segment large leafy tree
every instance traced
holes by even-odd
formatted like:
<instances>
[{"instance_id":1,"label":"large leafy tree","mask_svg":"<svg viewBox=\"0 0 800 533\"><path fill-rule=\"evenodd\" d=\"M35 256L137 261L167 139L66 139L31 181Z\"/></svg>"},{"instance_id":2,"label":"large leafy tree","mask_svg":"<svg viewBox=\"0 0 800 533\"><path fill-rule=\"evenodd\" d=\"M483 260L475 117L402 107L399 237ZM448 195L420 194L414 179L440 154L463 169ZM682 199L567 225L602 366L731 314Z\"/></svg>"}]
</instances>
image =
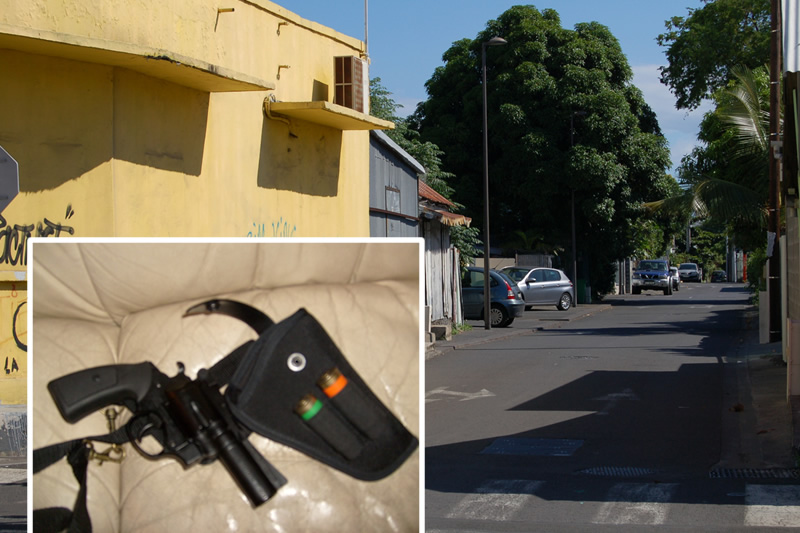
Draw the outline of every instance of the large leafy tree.
<instances>
[{"instance_id":1,"label":"large leafy tree","mask_svg":"<svg viewBox=\"0 0 800 533\"><path fill-rule=\"evenodd\" d=\"M664 173L669 163L668 150L653 113L637 88L631 85L632 73L618 41L605 26L595 23L578 24L573 31L562 28L558 14L550 9L539 12L534 6L514 6L489 23L476 39L457 40L443 55L444 66L437 68L426 86L430 98L419 106L410 122L419 126L423 139L442 147L444 165L455 174L454 198L465 206L477 225L483 222L481 43L500 35L508 41L507 46L487 48L490 154L490 213L493 239L513 237L518 230L535 229L560 248L570 250L570 217L571 193L574 189L579 255L596 293L610 288L613 260L627 256L635 249L631 237L642 215L641 202L664 197L675 181Z\"/></svg>"},{"instance_id":2,"label":"large leafy tree","mask_svg":"<svg viewBox=\"0 0 800 533\"><path fill-rule=\"evenodd\" d=\"M665 22L667 31L657 37L658 44L665 47L669 65L661 68L661 80L676 95L678 108L693 109L732 79L732 69L736 66L755 68L764 63L769 56L770 0L703 0L705 4L701 9L690 9L687 17L676 16Z\"/></svg>"}]
</instances>

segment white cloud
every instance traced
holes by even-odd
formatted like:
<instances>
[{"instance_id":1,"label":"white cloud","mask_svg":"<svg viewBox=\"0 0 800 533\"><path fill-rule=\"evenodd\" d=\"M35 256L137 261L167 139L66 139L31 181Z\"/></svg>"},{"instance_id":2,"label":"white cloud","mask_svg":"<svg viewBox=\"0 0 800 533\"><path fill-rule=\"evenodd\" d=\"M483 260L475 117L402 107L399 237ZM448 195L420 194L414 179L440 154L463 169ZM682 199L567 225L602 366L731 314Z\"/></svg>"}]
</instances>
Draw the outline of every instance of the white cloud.
<instances>
[{"instance_id":1,"label":"white cloud","mask_svg":"<svg viewBox=\"0 0 800 533\"><path fill-rule=\"evenodd\" d=\"M700 123L704 113L714 108L706 101L697 109L693 111L679 110L675 108L676 100L667 87L659 81L660 73L658 69L659 65L639 65L632 67L634 75L633 84L642 91L645 101L653 110L656 114L662 131L669 143L673 168L677 166L683 156L689 154L694 147L700 144L697 138Z\"/></svg>"}]
</instances>

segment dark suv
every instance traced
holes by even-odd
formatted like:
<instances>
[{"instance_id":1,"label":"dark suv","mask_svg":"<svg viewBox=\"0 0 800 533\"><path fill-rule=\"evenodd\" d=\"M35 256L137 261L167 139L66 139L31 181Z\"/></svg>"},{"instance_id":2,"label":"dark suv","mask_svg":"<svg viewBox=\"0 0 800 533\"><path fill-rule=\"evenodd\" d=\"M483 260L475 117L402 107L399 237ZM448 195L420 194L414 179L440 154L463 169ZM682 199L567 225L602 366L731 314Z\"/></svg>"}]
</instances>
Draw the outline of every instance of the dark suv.
<instances>
[{"instance_id":1,"label":"dark suv","mask_svg":"<svg viewBox=\"0 0 800 533\"><path fill-rule=\"evenodd\" d=\"M671 295L673 292L673 286L672 275L669 269L669 263L665 260L641 260L634 271L632 282L632 290L633 294L640 294L642 290L655 290L662 291L666 295Z\"/></svg>"}]
</instances>

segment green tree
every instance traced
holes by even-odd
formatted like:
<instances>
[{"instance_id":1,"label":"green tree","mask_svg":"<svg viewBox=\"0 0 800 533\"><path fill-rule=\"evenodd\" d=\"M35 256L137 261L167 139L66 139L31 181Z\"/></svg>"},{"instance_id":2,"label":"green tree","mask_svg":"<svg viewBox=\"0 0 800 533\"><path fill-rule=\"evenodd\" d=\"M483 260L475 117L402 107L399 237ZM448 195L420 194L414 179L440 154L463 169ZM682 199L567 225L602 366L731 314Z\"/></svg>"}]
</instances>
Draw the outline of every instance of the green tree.
<instances>
[{"instance_id":1,"label":"green tree","mask_svg":"<svg viewBox=\"0 0 800 533\"><path fill-rule=\"evenodd\" d=\"M449 182L456 176L443 170L441 159L443 152L433 143L420 141L419 132L408 127L408 121L397 116L397 111L404 106L395 102L391 97L392 93L381 83L381 78L377 77L370 80L370 115L394 122L396 127L392 130L387 131L387 135L426 169L425 180L428 185L446 198L452 201L453 190ZM460 252L462 268L472 263L477 254L478 247L482 244L479 238L480 232L478 227L456 226L451 228L451 242ZM458 212L463 209L462 205L455 202L454 210Z\"/></svg>"},{"instance_id":2,"label":"green tree","mask_svg":"<svg viewBox=\"0 0 800 533\"><path fill-rule=\"evenodd\" d=\"M732 69L736 66L756 67L763 64L769 56L770 16L770 0L703 0L705 5L699 9L689 9L687 18L677 16L665 22L666 32L657 37L658 44L666 48L668 66L661 67L661 80L677 97L677 108L693 109L732 79Z\"/></svg>"},{"instance_id":3,"label":"green tree","mask_svg":"<svg viewBox=\"0 0 800 533\"><path fill-rule=\"evenodd\" d=\"M457 40L443 55L444 66L437 68L426 85L429 96L410 118L419 127L423 139L442 147L444 165L456 174L454 198L466 206L467 212L481 227L483 217L481 43L500 35L508 41L507 46L487 48L488 106L490 145L490 215L493 235L508 240L521 228L535 228L557 246L570 251L570 192L574 189L579 259L588 269L593 290L601 292L611 287L612 271L605 267L633 250L629 236L643 214L641 202L664 197L674 180L664 173L669 163L668 150L653 113L637 88L631 85L632 73L618 41L606 27L594 22L578 24L573 31L562 28L558 14L550 9L539 12L534 6L514 6L489 23L476 39Z\"/></svg>"}]
</instances>

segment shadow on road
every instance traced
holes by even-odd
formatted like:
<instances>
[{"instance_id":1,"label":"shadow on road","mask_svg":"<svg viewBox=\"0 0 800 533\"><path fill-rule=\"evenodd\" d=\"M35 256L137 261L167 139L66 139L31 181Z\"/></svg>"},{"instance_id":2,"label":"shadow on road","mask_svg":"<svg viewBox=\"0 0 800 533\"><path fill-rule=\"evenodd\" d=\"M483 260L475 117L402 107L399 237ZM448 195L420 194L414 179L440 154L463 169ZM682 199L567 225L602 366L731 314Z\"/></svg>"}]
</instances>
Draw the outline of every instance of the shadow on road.
<instances>
[{"instance_id":1,"label":"shadow on road","mask_svg":"<svg viewBox=\"0 0 800 533\"><path fill-rule=\"evenodd\" d=\"M676 302L670 298L636 297L608 300L612 306L653 306L651 323L596 329L572 329L547 331L547 350L558 350L560 336L610 337L635 342L645 336L687 333L701 338L685 347L664 346L655 343L642 349L641 356L646 359L648 352L669 352L679 356L704 357L710 361L679 365L675 371L617 371L593 369L578 379L510 407L506 412L549 413L541 419L569 419L530 430L426 448L426 490L459 493L485 493L487 479L536 480L561 479L553 483L530 484L536 496L544 499L578 501L592 500L605 501L608 493L566 489L566 475L585 480L580 486L602 478L643 483L661 484L691 479L708 479L710 468L720 461L725 357L742 339L744 298L740 301L684 300L680 303L715 308L704 320L696 322L671 314L669 319L662 310ZM697 495L677 493L672 502L697 503ZM732 498L708 494L706 503L733 504ZM748 295L746 288L732 287L721 289ZM587 348L586 358L593 358L591 348Z\"/></svg>"}]
</instances>

